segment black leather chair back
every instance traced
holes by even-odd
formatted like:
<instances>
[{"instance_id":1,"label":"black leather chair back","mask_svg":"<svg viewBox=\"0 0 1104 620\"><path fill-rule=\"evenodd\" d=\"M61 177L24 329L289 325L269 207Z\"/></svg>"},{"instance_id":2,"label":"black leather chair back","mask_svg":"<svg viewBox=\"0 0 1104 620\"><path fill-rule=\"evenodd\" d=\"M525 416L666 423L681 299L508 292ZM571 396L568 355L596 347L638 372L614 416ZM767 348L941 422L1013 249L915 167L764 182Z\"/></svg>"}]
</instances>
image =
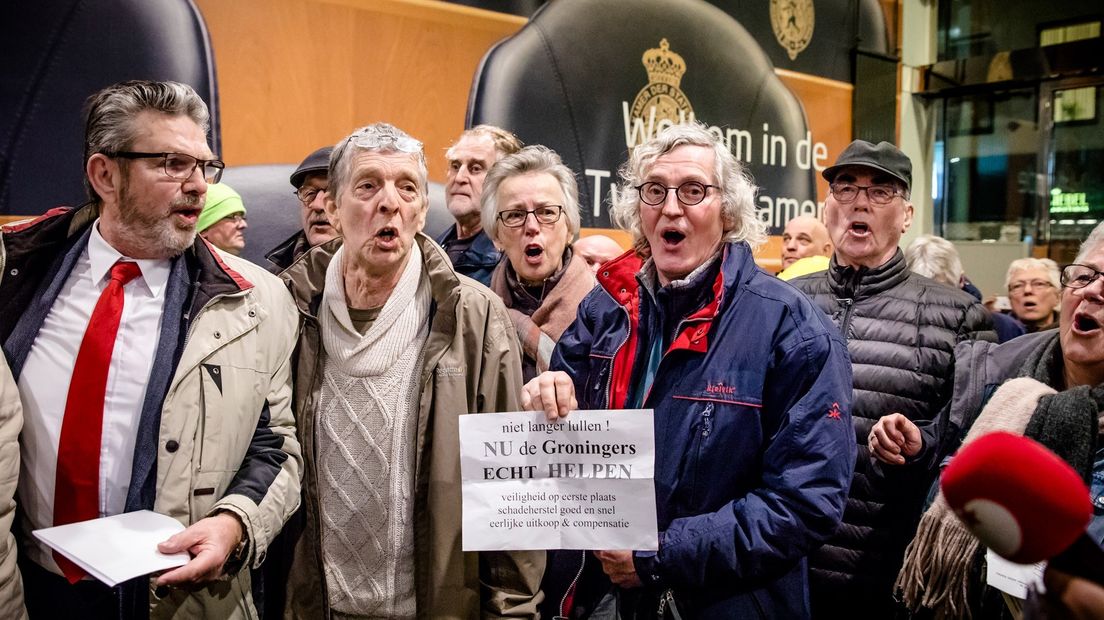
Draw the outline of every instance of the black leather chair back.
<instances>
[{"instance_id":1,"label":"black leather chair back","mask_svg":"<svg viewBox=\"0 0 1104 620\"><path fill-rule=\"evenodd\" d=\"M609 227L607 195L618 166L627 158L628 142L635 122L625 119L635 106L659 103L657 123L666 109L678 121L677 110L722 130L746 130L750 135L750 169L765 195L816 201L814 169L801 169L793 162L798 141L805 138L806 123L802 105L774 73L771 62L748 32L728 14L702 0L557 0L544 6L517 34L496 44L485 56L475 76L469 99L468 127L485 122L510 129L527 143L540 143L555 149L578 176L584 226ZM789 166L762 164L764 125L768 134L785 137ZM681 58L684 72L676 77L667 72L681 63L670 52ZM642 58L650 53L655 74L650 76ZM595 195L605 203L596 208Z\"/></svg>"},{"instance_id":2,"label":"black leather chair back","mask_svg":"<svg viewBox=\"0 0 1104 620\"><path fill-rule=\"evenodd\" d=\"M219 115L214 60L206 27L198 10L191 0L49 0L5 2L0 21L0 130L0 214L36 215L61 204L76 205L85 202L82 109L87 97L107 85L130 79L172 80L190 84L207 103L211 113L211 148L219 154Z\"/></svg>"}]
</instances>

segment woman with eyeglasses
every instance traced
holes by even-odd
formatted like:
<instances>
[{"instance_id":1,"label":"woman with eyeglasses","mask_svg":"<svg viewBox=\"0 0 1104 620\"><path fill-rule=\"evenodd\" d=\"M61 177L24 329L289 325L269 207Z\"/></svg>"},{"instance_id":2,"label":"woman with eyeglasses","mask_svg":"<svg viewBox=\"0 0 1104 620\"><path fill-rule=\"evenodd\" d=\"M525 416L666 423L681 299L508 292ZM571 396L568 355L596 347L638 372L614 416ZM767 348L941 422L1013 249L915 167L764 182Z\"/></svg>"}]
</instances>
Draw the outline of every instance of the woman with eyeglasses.
<instances>
[{"instance_id":1,"label":"woman with eyeglasses","mask_svg":"<svg viewBox=\"0 0 1104 620\"><path fill-rule=\"evenodd\" d=\"M841 519L855 459L855 436L851 423L851 370L844 343L830 321L796 290L756 266L751 248L765 239L765 225L756 214L754 185L733 153L709 129L697 124L671 126L632 150L614 199L613 220L634 237L634 250L601 265L597 285L579 306L577 319L561 337L552 357L551 369L526 384L522 404L553 419L573 416L572 409L652 409L655 441L655 492L658 549L574 551L568 571L551 561L543 583L546 599L542 617L648 619L683 618L809 618L807 555L835 530ZM559 590L551 585L556 571L568 577Z\"/></svg>"},{"instance_id":2,"label":"woman with eyeglasses","mask_svg":"<svg viewBox=\"0 0 1104 620\"><path fill-rule=\"evenodd\" d=\"M1060 270L1056 262L1050 259L1024 258L1013 261L1010 265L1006 275L1006 283L1013 316L1023 323L1029 333L1057 327L1059 310Z\"/></svg>"},{"instance_id":3,"label":"woman with eyeglasses","mask_svg":"<svg viewBox=\"0 0 1104 620\"><path fill-rule=\"evenodd\" d=\"M1088 527L1088 534L1096 544L1104 543L1104 396L1104 262L1104 224L1099 224L1084 242L1074 263L1061 269L1057 328L1023 336L1000 345L979 341L964 342L956 350L956 372L952 399L931 427L921 429L898 414L884 417L873 428L870 445L873 455L887 465L928 460L927 453L949 444L946 453L993 430L1012 432L1034 438L1071 464L1090 486L1096 515ZM964 617L968 608L974 617L997 617L1006 604L998 592L985 586L985 570L976 539L966 534L940 497L925 513L897 581L906 604L915 612L923 608L935 617ZM936 454L932 462L941 463L947 454Z\"/></svg>"},{"instance_id":4,"label":"woman with eyeglasses","mask_svg":"<svg viewBox=\"0 0 1104 620\"><path fill-rule=\"evenodd\" d=\"M487 174L481 201L483 228L505 256L492 273L490 286L503 300L514 323L523 349L522 369L525 381L548 369L552 351L561 334L575 319L578 305L594 286L595 280L585 261L572 252L572 240L580 228L578 191L574 175L555 152L536 144L499 160Z\"/></svg>"}]
</instances>

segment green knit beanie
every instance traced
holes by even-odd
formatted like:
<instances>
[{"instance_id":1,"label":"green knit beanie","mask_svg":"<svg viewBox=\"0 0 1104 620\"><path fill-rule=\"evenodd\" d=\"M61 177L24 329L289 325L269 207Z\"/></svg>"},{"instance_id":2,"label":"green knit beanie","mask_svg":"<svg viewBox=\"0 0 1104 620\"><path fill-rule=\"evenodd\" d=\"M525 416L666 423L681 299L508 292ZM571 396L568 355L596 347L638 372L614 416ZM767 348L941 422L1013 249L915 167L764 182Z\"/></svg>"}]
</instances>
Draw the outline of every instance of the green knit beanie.
<instances>
[{"instance_id":1,"label":"green knit beanie","mask_svg":"<svg viewBox=\"0 0 1104 620\"><path fill-rule=\"evenodd\" d=\"M198 219L196 228L197 232L202 232L223 218L239 213L245 214L246 210L240 195L228 185L224 183L208 185L205 205Z\"/></svg>"}]
</instances>

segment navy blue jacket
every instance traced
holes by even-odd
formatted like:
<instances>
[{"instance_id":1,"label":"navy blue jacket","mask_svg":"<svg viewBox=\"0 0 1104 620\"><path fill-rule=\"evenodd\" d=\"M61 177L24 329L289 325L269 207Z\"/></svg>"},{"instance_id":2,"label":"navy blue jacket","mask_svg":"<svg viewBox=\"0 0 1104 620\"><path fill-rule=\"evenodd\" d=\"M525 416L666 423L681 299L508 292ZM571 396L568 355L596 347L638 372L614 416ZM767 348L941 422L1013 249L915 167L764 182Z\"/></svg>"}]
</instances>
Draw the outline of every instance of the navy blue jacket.
<instances>
[{"instance_id":1,"label":"navy blue jacket","mask_svg":"<svg viewBox=\"0 0 1104 620\"><path fill-rule=\"evenodd\" d=\"M855 461L856 445L851 423L851 365L845 344L827 318L795 289L757 268L747 243L727 243L712 290L681 319L662 358L643 406L655 409L656 495L660 543L658 553L636 551L633 563L646 588L654 592L671 589L683 616L798 618L809 616L806 555L834 532L840 522ZM596 287L582 302L576 321L560 339L550 366L571 375L581 409L623 408L634 379L635 365L644 363L651 337L640 321L652 300L637 279L641 261L630 252L602 266Z\"/></svg>"},{"instance_id":2,"label":"navy blue jacket","mask_svg":"<svg viewBox=\"0 0 1104 620\"><path fill-rule=\"evenodd\" d=\"M491 276L502 256L485 230L481 230L476 237L468 250L461 254L453 264L454 270L475 280L486 286L490 286ZM457 226L454 224L438 237L435 241L448 251L448 244L457 240Z\"/></svg>"}]
</instances>

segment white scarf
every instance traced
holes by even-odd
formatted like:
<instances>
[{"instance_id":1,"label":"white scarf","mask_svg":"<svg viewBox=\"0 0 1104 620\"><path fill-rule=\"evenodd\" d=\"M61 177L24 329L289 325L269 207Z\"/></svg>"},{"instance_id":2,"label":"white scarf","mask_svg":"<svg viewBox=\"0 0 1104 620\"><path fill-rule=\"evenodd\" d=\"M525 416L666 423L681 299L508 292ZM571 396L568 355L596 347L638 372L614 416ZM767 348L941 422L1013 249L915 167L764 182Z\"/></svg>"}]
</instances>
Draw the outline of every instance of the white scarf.
<instances>
[{"instance_id":1,"label":"white scarf","mask_svg":"<svg viewBox=\"0 0 1104 620\"><path fill-rule=\"evenodd\" d=\"M379 376L390 368L405 354L418 354L410 350L412 346L420 347L428 334L428 319L431 303L431 292L428 280L422 273L422 255L419 247L415 242L411 248L406 266L400 278L377 317L363 337L355 328L349 315L344 285L343 266L344 247L338 249L327 268L324 292L319 314L323 344L327 356L347 375L359 377Z\"/></svg>"}]
</instances>

